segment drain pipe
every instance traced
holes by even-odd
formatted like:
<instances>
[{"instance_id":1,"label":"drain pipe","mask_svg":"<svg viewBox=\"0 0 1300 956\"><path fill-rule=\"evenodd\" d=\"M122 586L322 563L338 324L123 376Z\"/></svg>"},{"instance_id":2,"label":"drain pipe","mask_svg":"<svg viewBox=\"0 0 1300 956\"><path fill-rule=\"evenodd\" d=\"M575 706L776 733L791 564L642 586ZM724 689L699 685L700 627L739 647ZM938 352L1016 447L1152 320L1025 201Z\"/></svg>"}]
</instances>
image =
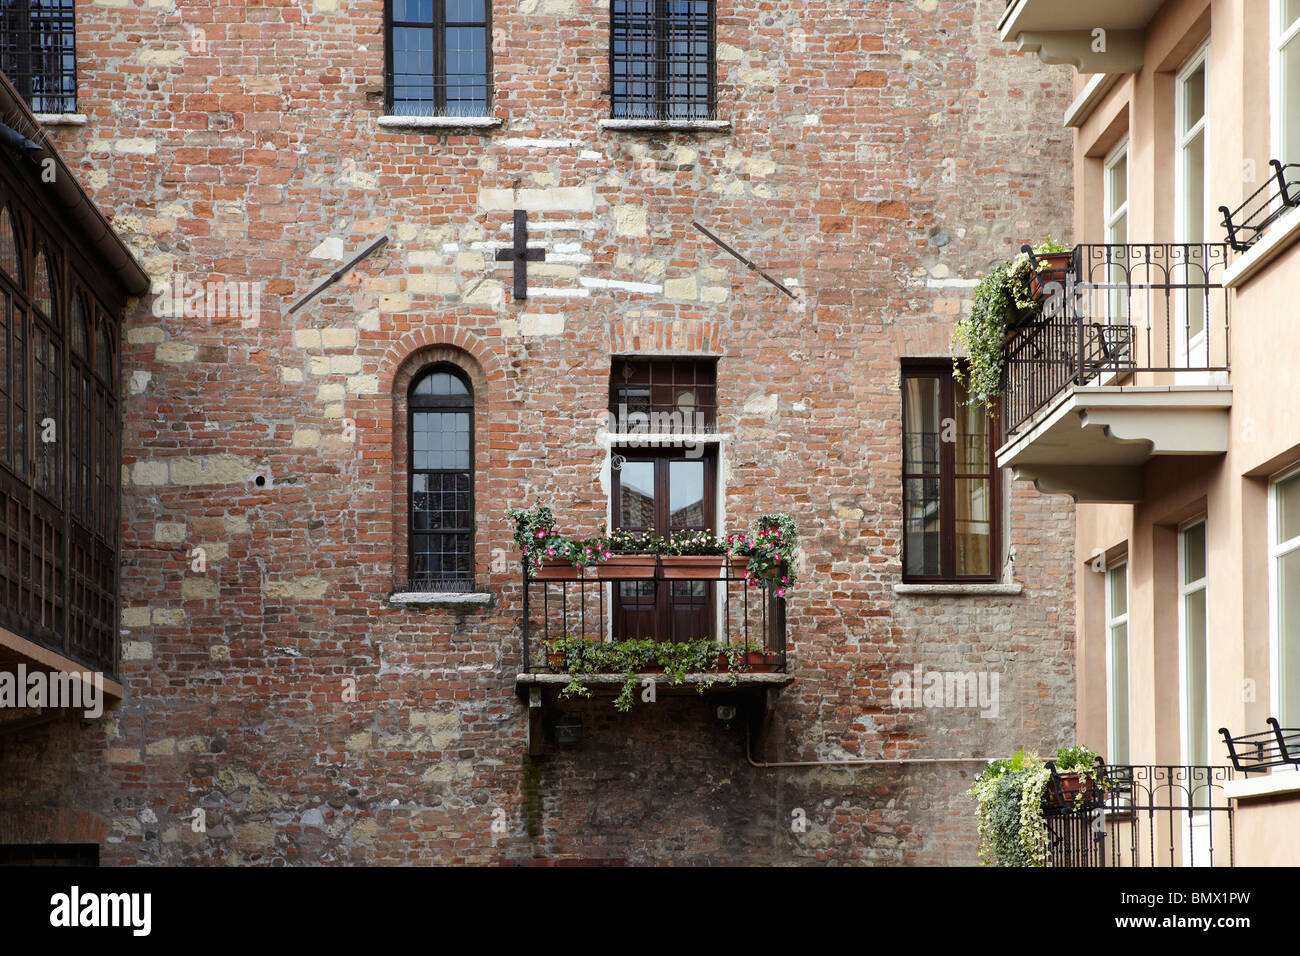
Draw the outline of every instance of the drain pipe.
<instances>
[{"instance_id":1,"label":"drain pipe","mask_svg":"<svg viewBox=\"0 0 1300 956\"><path fill-rule=\"evenodd\" d=\"M820 767L923 764L966 763L987 763L997 758L981 757L931 758L883 758L844 760L806 761L785 761L771 762L754 760L751 753L751 734L748 725L746 731L746 754L748 762L754 767L764 769L802 767Z\"/></svg>"}]
</instances>

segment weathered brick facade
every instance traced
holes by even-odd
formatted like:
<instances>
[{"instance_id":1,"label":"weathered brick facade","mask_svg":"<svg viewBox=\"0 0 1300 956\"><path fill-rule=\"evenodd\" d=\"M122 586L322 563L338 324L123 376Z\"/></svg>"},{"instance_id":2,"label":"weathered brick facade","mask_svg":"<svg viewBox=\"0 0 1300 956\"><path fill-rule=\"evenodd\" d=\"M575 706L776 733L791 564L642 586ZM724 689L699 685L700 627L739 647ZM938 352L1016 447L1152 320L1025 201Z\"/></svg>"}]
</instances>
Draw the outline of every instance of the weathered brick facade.
<instances>
[{"instance_id":1,"label":"weathered brick facade","mask_svg":"<svg viewBox=\"0 0 1300 956\"><path fill-rule=\"evenodd\" d=\"M90 122L50 134L155 280L263 282L257 325L140 302L128 313L124 349L123 702L98 723L59 722L0 738L0 842L18 842L32 818L49 830L106 827L106 863L469 862L538 858L620 859L635 863L973 863L976 843L971 806L961 798L977 764L760 769L746 763L744 735L719 726L702 698L665 698L621 716L604 700L571 707L586 718L583 743L531 762L525 755L526 709L514 692L521 661L519 573L504 509L544 497L568 527L595 533L608 505L595 419L606 406L612 353L717 355L728 527L770 510L794 514L801 528L801 581L788 602L793 685L782 693L764 760L972 756L1069 742L1074 722L1071 506L1018 486L1007 492L1017 596L900 596L900 356L944 356L971 279L1044 229L1063 239L1071 217L1067 76L1002 50L994 28L999 2L718 2L718 112L726 132L619 132L598 125L609 113L608 4L602 0L516 0L492 5L496 130L383 129L383 3L370 0L221 5L105 0L78 9L79 106ZM476 387L476 569L494 602L481 610L394 608L385 599L405 570L404 382L433 357L461 364ZM1000 672L1000 713L891 707L889 676L919 664L925 669ZM549 261L529 265L529 300L512 302L509 265L493 261L519 207ZM801 291L798 307L694 231L698 219ZM290 317L287 307L379 235L391 241L344 282ZM197 807L206 809L206 834L188 825ZM806 812L807 832L791 832L792 810Z\"/></svg>"}]
</instances>

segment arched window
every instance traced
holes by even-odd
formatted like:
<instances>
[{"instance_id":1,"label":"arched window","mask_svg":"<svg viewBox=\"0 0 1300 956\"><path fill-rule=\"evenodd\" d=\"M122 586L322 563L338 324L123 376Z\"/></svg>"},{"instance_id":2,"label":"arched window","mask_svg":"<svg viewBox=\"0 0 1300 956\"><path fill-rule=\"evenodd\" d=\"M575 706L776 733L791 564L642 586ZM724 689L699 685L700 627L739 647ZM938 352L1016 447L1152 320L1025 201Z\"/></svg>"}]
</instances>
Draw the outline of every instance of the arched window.
<instances>
[{"instance_id":1,"label":"arched window","mask_svg":"<svg viewBox=\"0 0 1300 956\"><path fill-rule=\"evenodd\" d=\"M33 299L34 305L50 318L54 318L53 293L48 260L44 250L40 250L35 261Z\"/></svg>"},{"instance_id":2,"label":"arched window","mask_svg":"<svg viewBox=\"0 0 1300 956\"><path fill-rule=\"evenodd\" d=\"M0 219L0 266L9 276L16 286L22 288L22 271L16 236L16 232L11 210L6 208Z\"/></svg>"},{"instance_id":3,"label":"arched window","mask_svg":"<svg viewBox=\"0 0 1300 956\"><path fill-rule=\"evenodd\" d=\"M473 546L473 396L468 379L452 365L435 365L416 376L408 392L409 478L409 576L412 589L436 591L464 590L472 587L474 575Z\"/></svg>"}]
</instances>

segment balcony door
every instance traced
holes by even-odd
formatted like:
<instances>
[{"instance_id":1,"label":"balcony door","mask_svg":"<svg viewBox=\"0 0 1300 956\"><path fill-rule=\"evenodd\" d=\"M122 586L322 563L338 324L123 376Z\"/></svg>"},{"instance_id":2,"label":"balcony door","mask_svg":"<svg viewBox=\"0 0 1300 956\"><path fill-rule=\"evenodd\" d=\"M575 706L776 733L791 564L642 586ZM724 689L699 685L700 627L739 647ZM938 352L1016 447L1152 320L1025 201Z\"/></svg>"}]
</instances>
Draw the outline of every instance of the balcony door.
<instances>
[{"instance_id":1,"label":"balcony door","mask_svg":"<svg viewBox=\"0 0 1300 956\"><path fill-rule=\"evenodd\" d=\"M668 449L659 451L627 448L618 452L622 457L621 466L613 472L613 528L646 532L666 538L677 532L695 530L715 533L716 458L708 452L691 457L686 450ZM715 585L708 581L644 580L613 582L613 635L615 640L651 638L673 642L714 637L715 602Z\"/></svg>"},{"instance_id":2,"label":"balcony door","mask_svg":"<svg viewBox=\"0 0 1300 956\"><path fill-rule=\"evenodd\" d=\"M1208 557L1206 521L1199 520L1182 528L1179 534L1179 618L1181 685L1180 701L1183 761L1189 768L1185 781L1170 781L1183 788L1190 815L1190 827L1182 839L1186 865L1209 865L1211 815L1207 810L1212 800L1213 789L1209 771L1211 731L1209 708L1210 669L1208 639Z\"/></svg>"}]
</instances>

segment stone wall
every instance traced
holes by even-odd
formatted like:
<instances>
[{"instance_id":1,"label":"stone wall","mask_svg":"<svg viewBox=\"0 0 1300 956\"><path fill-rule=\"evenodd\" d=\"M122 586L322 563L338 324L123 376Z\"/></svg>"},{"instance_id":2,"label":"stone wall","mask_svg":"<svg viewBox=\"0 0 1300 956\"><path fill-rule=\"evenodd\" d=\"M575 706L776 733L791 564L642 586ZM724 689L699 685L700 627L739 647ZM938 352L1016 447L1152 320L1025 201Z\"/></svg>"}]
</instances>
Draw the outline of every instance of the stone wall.
<instances>
[{"instance_id":1,"label":"stone wall","mask_svg":"<svg viewBox=\"0 0 1300 956\"><path fill-rule=\"evenodd\" d=\"M781 695L766 760L985 755L1068 742L1074 720L1071 506L1018 486L1007 493L1019 596L896 596L901 567L899 357L950 355L949 334L976 276L1030 239L1067 236L1071 209L1068 73L1007 52L996 39L1001 2L718 2L718 132L626 132L599 126L608 113L608 4L602 0L528 0L493 4L496 130L438 131L383 128L383 4L375 0L212 4L100 0L77 7L82 126L50 134L165 293L135 306L126 319L122 605L124 701L98 723L62 722L0 738L0 810L13 822L33 813L91 814L106 826L106 863L478 862L529 858L718 863L965 863L974 861L974 820L961 795L978 765L758 769L746 762L744 735L719 725L701 698L665 698L621 716L606 701L572 706L585 717L583 744L534 761L525 758L526 711L513 690L521 664L519 573L503 511L542 495L569 529L595 533L608 505L595 422L606 403L612 353L716 354L729 529L767 510L793 513L802 530L801 581L787 604L794 685ZM421 349L459 360L476 381L476 553L493 604L483 610L400 609L385 602L400 568L401 471L395 474L394 383ZM892 706L891 674L925 669L1000 673L1000 712ZM528 301L512 302L509 265L495 262L519 207L548 261L529 265ZM800 292L794 304L699 235L697 219ZM391 241L342 282L292 316L287 308L377 236ZM259 308L252 317L219 298L186 315L184 282L231 283Z\"/></svg>"}]
</instances>

